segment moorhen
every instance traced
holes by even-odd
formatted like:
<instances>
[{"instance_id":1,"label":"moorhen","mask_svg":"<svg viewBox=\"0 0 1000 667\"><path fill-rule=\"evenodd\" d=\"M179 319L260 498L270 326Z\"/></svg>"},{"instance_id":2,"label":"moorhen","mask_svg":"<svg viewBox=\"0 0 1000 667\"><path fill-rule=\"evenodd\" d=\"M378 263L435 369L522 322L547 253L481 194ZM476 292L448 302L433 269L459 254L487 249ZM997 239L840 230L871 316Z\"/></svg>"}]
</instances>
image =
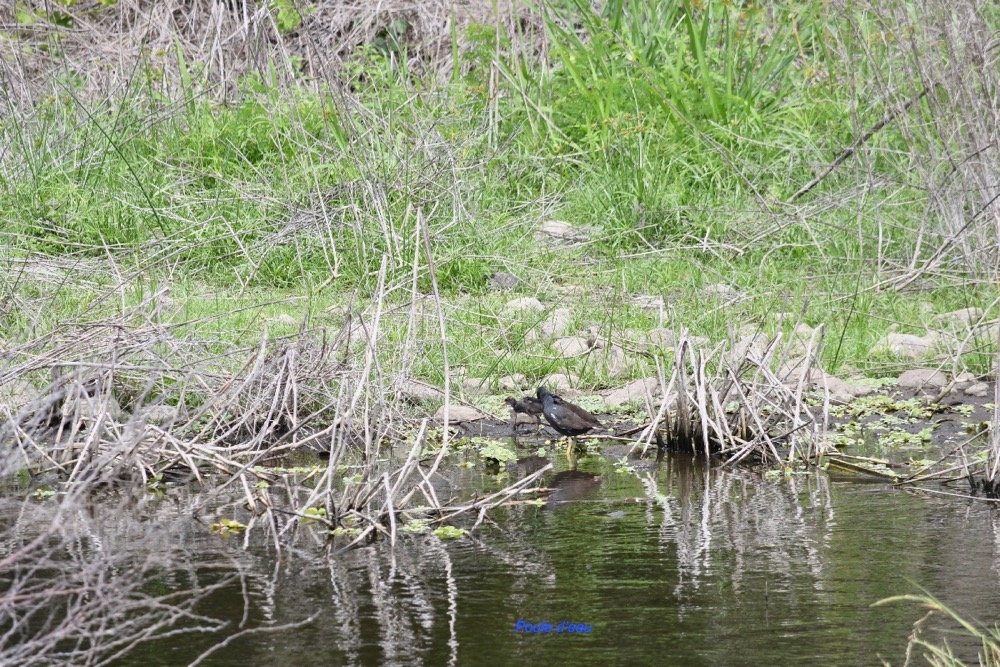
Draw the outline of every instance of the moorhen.
<instances>
[{"instance_id":1,"label":"moorhen","mask_svg":"<svg viewBox=\"0 0 1000 667\"><path fill-rule=\"evenodd\" d=\"M517 400L512 397L508 397L504 399L504 403L511 408L512 414L512 430L516 432L517 428L517 414L521 413L533 418L536 425L540 425L543 412L543 407L541 402L536 398L529 396L525 396L521 400Z\"/></svg>"},{"instance_id":2,"label":"moorhen","mask_svg":"<svg viewBox=\"0 0 1000 667\"><path fill-rule=\"evenodd\" d=\"M537 389L537 396L542 405L542 411L544 416L549 423L560 434L571 437L583 434L593 429L602 427L601 422L591 413L579 406L575 405L548 391L546 387L542 386Z\"/></svg>"}]
</instances>

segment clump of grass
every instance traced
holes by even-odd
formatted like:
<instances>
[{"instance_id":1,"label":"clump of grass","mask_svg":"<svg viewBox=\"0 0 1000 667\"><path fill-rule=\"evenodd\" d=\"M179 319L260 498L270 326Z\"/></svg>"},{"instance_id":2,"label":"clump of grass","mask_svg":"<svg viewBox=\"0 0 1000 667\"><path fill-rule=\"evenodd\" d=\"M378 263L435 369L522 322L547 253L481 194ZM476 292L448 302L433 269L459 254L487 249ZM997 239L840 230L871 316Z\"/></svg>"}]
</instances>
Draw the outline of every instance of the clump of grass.
<instances>
[{"instance_id":1,"label":"clump of grass","mask_svg":"<svg viewBox=\"0 0 1000 667\"><path fill-rule=\"evenodd\" d=\"M914 626L906 651L907 665L915 651L921 651L928 663L937 667L963 667L967 664L957 656L946 641L929 641L921 637L924 628L935 615L941 615L958 625L963 635L980 644L976 664L991 667L1000 666L1000 631L996 627L988 628L968 620L930 594L895 596L878 601L872 606L879 606L899 602L916 603L930 610Z\"/></svg>"}]
</instances>

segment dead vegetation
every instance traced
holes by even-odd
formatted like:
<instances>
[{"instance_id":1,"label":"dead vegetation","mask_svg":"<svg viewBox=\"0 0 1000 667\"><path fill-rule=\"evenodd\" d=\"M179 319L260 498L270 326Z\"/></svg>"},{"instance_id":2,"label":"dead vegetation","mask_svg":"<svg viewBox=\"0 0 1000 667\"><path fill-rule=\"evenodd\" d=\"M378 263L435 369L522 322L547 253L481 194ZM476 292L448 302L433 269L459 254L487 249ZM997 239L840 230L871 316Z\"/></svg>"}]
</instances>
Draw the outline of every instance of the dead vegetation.
<instances>
[{"instance_id":1,"label":"dead vegetation","mask_svg":"<svg viewBox=\"0 0 1000 667\"><path fill-rule=\"evenodd\" d=\"M127 270L124 255L103 264L87 258L45 256L9 263L0 283L0 318L19 319L22 335L0 349L0 388L17 389L20 399L0 402L0 475L26 470L66 487L122 489L180 478L204 485L200 508L221 500L282 551L306 534L322 547L343 548L383 539L394 545L405 522L424 520L438 526L459 520L475 527L494 508L538 481L546 467L489 496L467 499L439 497L434 481L453 444L447 423L440 431L394 391L411 376L415 346L403 346L389 368L381 363L391 345L383 331L391 295L406 294L407 285L387 284L386 262L413 267L404 340L417 340L417 322L440 328L436 343L448 348L427 228L417 213L412 245L388 221L389 195L366 182L356 186L370 189L374 220L385 225L387 249L370 306L349 311L335 327L303 321L295 335L273 336L255 330L254 343L223 342L213 335L211 318L163 318L170 294L156 288L138 306L126 306L124 294L142 280L143 268ZM445 79L459 66L471 24L496 25L511 41L492 48L518 50L526 59L543 58L548 47L538 12L515 2L320 2L301 15L292 3L118 0L112 7L88 0L66 6L32 0L22 3L34 19L16 24L10 56L0 60L10 108L25 110L46 97L66 72L80 81L73 92L94 97L127 90L138 73L177 106L196 95L227 101L247 74L296 85L326 84L349 100L351 81L340 74L347 57L363 48L387 52L414 74ZM659 368L662 401L649 403L650 424L636 437L643 448L660 439L666 448L719 458L722 462L815 463L823 455L829 397L818 362L819 337L797 350L779 337L736 353L725 343L708 349L682 334L673 350L673 366ZM212 590L191 586L183 596L143 596L137 592L156 564L121 560L96 548L68 549L85 538L53 529L34 541L17 545L0 559L0 608L13 624L0 644L0 663L31 664L29 660L79 662L83 651L95 651L111 660L146 637L168 631L181 616L214 631L216 622L192 613L194 603ZM996 270L996 113L988 94L997 76L984 60L980 80L959 76L944 62L913 58L911 44L891 43L902 64L901 77L923 82L917 91L882 84L900 109L926 96L940 120L929 143L924 120L897 113L888 122L913 137L916 186L933 191L926 217L913 228L917 248L907 260L877 256L886 279L879 289L902 289L928 274L964 280L963 262ZM72 320L39 338L32 333L54 292L66 285L94 290L96 305L121 300L120 316ZM261 244L275 245L308 224L323 232L331 226L324 193L316 192L317 203ZM327 453L327 462L303 474L266 467L303 448ZM817 219L856 195L846 190L835 197L800 204L787 220ZM949 98L972 101L953 115L929 92L950 85ZM989 37L976 30L966 58L995 52ZM114 641L99 633L99 619L110 617L125 629ZM1000 436L995 432L987 479L992 485L1000 465ZM924 160L923 145L938 142L957 150ZM451 155L434 163L432 139L424 147L435 170L455 168ZM417 293L419 275L434 282L433 299ZM912 19L875 6L889 20L909 26ZM111 569L131 572L135 578L101 579ZM425 165L414 160L404 175L419 175ZM790 222L777 215L772 236ZM110 286L95 277L110 272L115 278ZM950 23L941 35L959 41ZM28 164L6 165L5 171L28 170ZM154 260L169 265L173 249ZM65 616L52 610L69 599ZM454 400L446 379L444 401ZM112 257L115 247L94 246ZM31 518L28 503L19 520ZM945 220L942 230L927 221ZM341 528L348 537L330 539Z\"/></svg>"},{"instance_id":2,"label":"dead vegetation","mask_svg":"<svg viewBox=\"0 0 1000 667\"><path fill-rule=\"evenodd\" d=\"M829 393L823 385L823 372L814 367L821 338L814 335L805 347L792 345L778 337L736 351L726 342L705 350L684 333L677 337L669 378L661 371L662 395L667 397L651 415L651 422L637 438L644 450L654 439L660 448L716 458L728 465L748 461L776 464L799 462L808 464L817 462L827 449L824 443L828 417ZM826 397L818 406L813 402L817 395Z\"/></svg>"},{"instance_id":3,"label":"dead vegetation","mask_svg":"<svg viewBox=\"0 0 1000 667\"><path fill-rule=\"evenodd\" d=\"M120 0L110 5L93 0L55 4L41 0L22 2L25 20L17 23L14 59L1 61L7 69L5 80L16 85L12 96L28 105L65 70L87 80L82 90L106 93L128 87L130 77L149 68L159 75L155 85L169 89L183 84L186 67L195 67L208 95L224 99L235 93L238 79L252 73L288 80L304 74L315 81L340 86L344 61L360 49L369 48L392 54L415 75L447 78L459 64L455 57L470 48L468 27L475 25L494 25L516 40L511 47L527 55L539 55L545 50L545 36L539 11L519 2L448 1L408 2L325 1L313 3L204 0L171 0L151 3L140 0Z\"/></svg>"}]
</instances>

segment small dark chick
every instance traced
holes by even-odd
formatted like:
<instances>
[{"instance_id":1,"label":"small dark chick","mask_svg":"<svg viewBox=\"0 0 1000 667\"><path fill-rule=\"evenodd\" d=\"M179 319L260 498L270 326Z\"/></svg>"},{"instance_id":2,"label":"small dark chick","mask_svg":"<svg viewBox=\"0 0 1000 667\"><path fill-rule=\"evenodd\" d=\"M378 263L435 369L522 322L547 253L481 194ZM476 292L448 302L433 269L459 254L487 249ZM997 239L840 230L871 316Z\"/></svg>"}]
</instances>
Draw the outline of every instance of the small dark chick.
<instances>
[{"instance_id":1,"label":"small dark chick","mask_svg":"<svg viewBox=\"0 0 1000 667\"><path fill-rule=\"evenodd\" d=\"M590 412L549 392L546 387L542 386L537 389L537 396L542 405L543 415L556 431L563 435L571 437L583 434L593 429L602 427L601 422Z\"/></svg>"},{"instance_id":2,"label":"small dark chick","mask_svg":"<svg viewBox=\"0 0 1000 667\"><path fill-rule=\"evenodd\" d=\"M535 398L530 396L526 396L519 401L511 397L504 398L504 403L511 408L512 414L512 427L516 432L517 422L517 414L519 413L527 415L533 419L536 425L540 425L543 412L543 407L541 402Z\"/></svg>"}]
</instances>

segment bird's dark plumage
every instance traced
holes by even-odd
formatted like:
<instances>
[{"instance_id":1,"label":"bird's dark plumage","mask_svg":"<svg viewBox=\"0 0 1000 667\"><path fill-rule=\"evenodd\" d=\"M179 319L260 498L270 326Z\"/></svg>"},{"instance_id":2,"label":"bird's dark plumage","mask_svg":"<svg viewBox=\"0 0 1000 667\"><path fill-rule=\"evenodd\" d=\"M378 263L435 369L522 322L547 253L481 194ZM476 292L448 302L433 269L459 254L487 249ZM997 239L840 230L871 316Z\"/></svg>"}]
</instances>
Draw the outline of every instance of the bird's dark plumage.
<instances>
[{"instance_id":1,"label":"bird's dark plumage","mask_svg":"<svg viewBox=\"0 0 1000 667\"><path fill-rule=\"evenodd\" d=\"M504 399L504 403L510 407L516 413L521 413L536 416L543 414L543 407L541 402L536 398L529 396L525 396L522 400L517 400L512 397L508 397Z\"/></svg>"},{"instance_id":2,"label":"bird's dark plumage","mask_svg":"<svg viewBox=\"0 0 1000 667\"><path fill-rule=\"evenodd\" d=\"M591 413L579 406L575 405L548 391L546 387L542 386L537 389L537 396L542 405L542 411L544 416L549 423L559 433L570 437L580 435L593 429L602 427L601 422Z\"/></svg>"},{"instance_id":3,"label":"bird's dark plumage","mask_svg":"<svg viewBox=\"0 0 1000 667\"><path fill-rule=\"evenodd\" d=\"M540 424L543 408L542 403L536 398L530 396L526 396L519 400L510 397L504 398L504 403L512 409L512 428L516 429L517 423L517 413L525 414L533 418L536 424Z\"/></svg>"}]
</instances>

